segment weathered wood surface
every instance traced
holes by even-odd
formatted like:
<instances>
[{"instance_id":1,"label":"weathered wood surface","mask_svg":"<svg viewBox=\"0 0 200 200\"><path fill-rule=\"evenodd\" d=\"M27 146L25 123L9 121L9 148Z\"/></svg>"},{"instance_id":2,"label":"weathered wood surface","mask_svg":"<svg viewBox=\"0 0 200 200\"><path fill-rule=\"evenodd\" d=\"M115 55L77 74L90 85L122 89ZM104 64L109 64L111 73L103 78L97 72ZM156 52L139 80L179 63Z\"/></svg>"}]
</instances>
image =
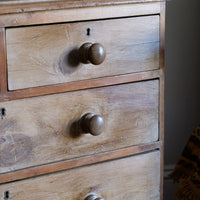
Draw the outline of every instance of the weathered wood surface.
<instances>
[{"instance_id":1,"label":"weathered wood surface","mask_svg":"<svg viewBox=\"0 0 200 200\"><path fill-rule=\"evenodd\" d=\"M130 200L134 199L145 200L163 200L163 147L159 148L164 139L164 34L164 5L156 0L90 0L86 1L78 0L73 1L47 0L9 0L0 2L0 53L0 72L1 76L0 85L0 101L37 96L42 95L105 86L159 78L159 80L133 84L126 84L119 86L119 92L115 86L69 93L0 103L0 109L6 107L6 115L0 116L0 139L0 183L6 183L6 177L8 181L13 181L75 167L79 168L26 180L0 185L0 198L5 199L5 191L10 191L10 199L18 200L29 199L58 199L81 200L89 192L95 192L106 199L110 200ZM131 66L125 66L125 71L116 76L98 76L93 79L88 78L79 80L58 82L59 84L52 83L38 87L7 91L6 56L6 49L4 45L6 40L4 30L12 26L15 27L33 25L42 25L60 23L94 20L150 15L156 15L158 19L159 35L157 50L158 59L154 68L146 68L138 73L125 74ZM69 132L69 121L76 121L82 112L94 111L104 115L109 124L106 124L106 129L102 137L91 138L87 135L72 138ZM86 167L81 166L107 160L119 158L137 153L143 153L154 149L160 149L158 152L140 155ZM31 167L23 170L16 170L27 166ZM87 105L87 97L92 98ZM5 152L9 152L6 160ZM144 156L151 154L148 159ZM113 113L110 120L109 113ZM129 146L133 144L140 144L136 146ZM98 103L96 107L92 102ZM73 114L71 110L77 110ZM60 160L64 162L55 162Z\"/></svg>"},{"instance_id":2,"label":"weathered wood surface","mask_svg":"<svg viewBox=\"0 0 200 200\"><path fill-rule=\"evenodd\" d=\"M79 0L66 0L68 1L60 0L10 0L4 1L6 0L1 0L0 3L0 14L17 13L30 12L37 11L61 9L72 8L90 7L95 6L116 5L124 4L143 3L158 2L163 0L111 0L103 0L105 1L99 0L89 0L85 1Z\"/></svg>"},{"instance_id":3,"label":"weathered wood surface","mask_svg":"<svg viewBox=\"0 0 200 200\"><path fill-rule=\"evenodd\" d=\"M112 6L99 6L82 8L70 9L50 10L47 12L42 11L38 12L17 13L0 15L0 27L23 26L27 25L42 24L62 22L78 21L96 19L102 19L120 17L137 16L141 15L160 14L160 2L151 2L153 3L139 4L141 3L133 4L116 5ZM49 6L45 6L48 11Z\"/></svg>"},{"instance_id":4,"label":"weathered wood surface","mask_svg":"<svg viewBox=\"0 0 200 200\"><path fill-rule=\"evenodd\" d=\"M158 89L159 85L159 80L150 81L128 84L95 89L86 90L33 98L0 103L0 107L6 109L6 115L0 121L0 171L1 173L23 168L47 163L67 159L103 152L139 144L152 142L158 140L158 119L159 93ZM105 121L105 131L100 135L95 137L89 134L85 134L78 136L77 121L82 115L89 112L93 112L102 115Z\"/></svg>"},{"instance_id":5,"label":"weathered wood surface","mask_svg":"<svg viewBox=\"0 0 200 200\"><path fill-rule=\"evenodd\" d=\"M6 29L7 52L8 78L8 86L10 90L41 86L67 82L121 74L135 72L158 69L159 67L159 16L138 17L134 18L97 21L77 23L62 24L16 28ZM77 49L85 42L101 43L106 48L106 60L101 64L96 66L91 64L79 64L77 56ZM87 35L89 27L91 35Z\"/></svg>"},{"instance_id":6,"label":"weathered wood surface","mask_svg":"<svg viewBox=\"0 0 200 200\"><path fill-rule=\"evenodd\" d=\"M135 199L140 200L160 200L159 190L160 192L160 153L156 151L153 152L121 159L83 167L65 171L46 176L44 176L3 185L0 185L0 194L3 198L5 191L9 191L10 196L12 200L34 200L38 199L45 200L50 200L54 199L63 200L80 200L90 193L95 193L101 196L105 199L112 200L131 200Z\"/></svg>"}]
</instances>

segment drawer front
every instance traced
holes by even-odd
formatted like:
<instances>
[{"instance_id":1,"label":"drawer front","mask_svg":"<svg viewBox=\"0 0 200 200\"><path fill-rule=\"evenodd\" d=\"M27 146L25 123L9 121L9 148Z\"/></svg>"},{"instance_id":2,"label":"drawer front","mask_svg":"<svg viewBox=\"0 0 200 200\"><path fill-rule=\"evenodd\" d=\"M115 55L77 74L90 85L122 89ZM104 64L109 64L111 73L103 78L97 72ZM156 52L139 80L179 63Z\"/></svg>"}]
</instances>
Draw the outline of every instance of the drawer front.
<instances>
[{"instance_id":1,"label":"drawer front","mask_svg":"<svg viewBox=\"0 0 200 200\"><path fill-rule=\"evenodd\" d=\"M4 172L51 162L104 152L133 145L151 142L158 140L158 106L159 92L158 93L159 82L157 79L152 81L147 81L106 87L72 92L33 98L0 103L0 109L5 108L5 114L0 121L0 173ZM80 125L79 121L80 117L87 113L92 113L100 115L103 117L105 125L104 131L99 136L94 136L90 134L80 134L79 129Z\"/></svg>"},{"instance_id":2,"label":"drawer front","mask_svg":"<svg viewBox=\"0 0 200 200\"><path fill-rule=\"evenodd\" d=\"M159 68L159 15L154 16L134 17L118 19L84 22L37 26L13 28L6 29L7 58L8 78L8 84L9 90L13 90L68 82L122 74L157 69ZM80 64L77 53L80 46L85 42L98 43L102 44L106 50L106 57L103 63L99 65L87 64Z\"/></svg>"},{"instance_id":3,"label":"drawer front","mask_svg":"<svg viewBox=\"0 0 200 200\"><path fill-rule=\"evenodd\" d=\"M45 200L50 200L54 199L63 200L83 200L85 195L92 193L97 194L107 200L123 200L121 199L130 200L160 200L159 188L160 182L160 152L153 152L144 154L98 164L74 169L50 175L44 176L9 184L3 185L0 186L0 191L2 198L9 190L10 200L34 200L38 199Z\"/></svg>"}]
</instances>

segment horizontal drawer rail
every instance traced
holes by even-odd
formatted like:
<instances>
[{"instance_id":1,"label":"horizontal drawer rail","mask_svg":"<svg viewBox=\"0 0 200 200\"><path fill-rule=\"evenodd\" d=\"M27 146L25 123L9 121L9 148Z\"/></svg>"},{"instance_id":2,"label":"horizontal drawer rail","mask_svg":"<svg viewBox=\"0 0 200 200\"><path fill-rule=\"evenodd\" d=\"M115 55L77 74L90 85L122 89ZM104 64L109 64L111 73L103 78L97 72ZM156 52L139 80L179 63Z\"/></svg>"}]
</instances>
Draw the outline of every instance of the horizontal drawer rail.
<instances>
[{"instance_id":1,"label":"horizontal drawer rail","mask_svg":"<svg viewBox=\"0 0 200 200\"><path fill-rule=\"evenodd\" d=\"M0 102L18 99L20 99L39 96L51 94L67 92L71 91L75 91L85 89L95 88L99 87L106 86L121 84L125 83L136 82L146 80L150 80L154 79L159 78L161 77L163 73L163 69L158 69L160 70L157 70L142 72L130 74L114 76L110 77L105 77L87 80L77 81L53 85L43 86L11 91L5 91L1 94L0 98Z\"/></svg>"},{"instance_id":2,"label":"horizontal drawer rail","mask_svg":"<svg viewBox=\"0 0 200 200\"><path fill-rule=\"evenodd\" d=\"M37 176L51 173L73 168L91 164L98 163L110 160L116 159L127 156L135 155L141 153L148 152L156 149L160 149L162 144L160 141L152 143L137 145L138 146L133 146L125 148L97 154L82 157L63 161L35 167L28 168L7 173L0 174L0 184L14 181L29 178L35 176Z\"/></svg>"}]
</instances>

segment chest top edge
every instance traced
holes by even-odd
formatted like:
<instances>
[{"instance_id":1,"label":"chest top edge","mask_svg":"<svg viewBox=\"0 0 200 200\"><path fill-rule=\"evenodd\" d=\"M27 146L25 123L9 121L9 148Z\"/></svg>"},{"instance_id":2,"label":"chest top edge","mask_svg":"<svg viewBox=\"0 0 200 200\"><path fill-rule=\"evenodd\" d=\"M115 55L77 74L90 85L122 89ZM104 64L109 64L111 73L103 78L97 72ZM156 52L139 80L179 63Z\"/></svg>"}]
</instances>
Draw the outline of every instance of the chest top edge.
<instances>
[{"instance_id":1,"label":"chest top edge","mask_svg":"<svg viewBox=\"0 0 200 200\"><path fill-rule=\"evenodd\" d=\"M74 0L24 0L2 0L4 1L0 1L0 15L5 14L23 13L30 12L40 11L55 10L59 9L76 8L94 7L99 6L113 5L130 4L139 3L160 2L165 2L165 0L102 0Z\"/></svg>"}]
</instances>

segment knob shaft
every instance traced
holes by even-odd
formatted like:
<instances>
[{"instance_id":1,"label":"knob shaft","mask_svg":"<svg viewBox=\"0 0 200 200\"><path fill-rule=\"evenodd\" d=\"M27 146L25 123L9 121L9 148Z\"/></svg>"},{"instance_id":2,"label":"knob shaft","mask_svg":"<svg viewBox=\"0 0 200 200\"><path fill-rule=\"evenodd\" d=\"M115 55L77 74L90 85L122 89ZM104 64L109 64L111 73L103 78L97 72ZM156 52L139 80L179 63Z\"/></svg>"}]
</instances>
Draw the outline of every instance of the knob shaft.
<instances>
[{"instance_id":1,"label":"knob shaft","mask_svg":"<svg viewBox=\"0 0 200 200\"><path fill-rule=\"evenodd\" d=\"M100 197L95 194L92 194L88 196L83 200L104 200L104 198Z\"/></svg>"},{"instance_id":2,"label":"knob shaft","mask_svg":"<svg viewBox=\"0 0 200 200\"><path fill-rule=\"evenodd\" d=\"M93 43L85 43L79 48L78 55L79 53L79 58L80 62L84 63L85 64L91 63L95 65L99 65L100 64L104 61L106 56L106 51L102 44L97 43L91 44Z\"/></svg>"},{"instance_id":3,"label":"knob shaft","mask_svg":"<svg viewBox=\"0 0 200 200\"><path fill-rule=\"evenodd\" d=\"M104 122L103 117L99 115L95 115L94 113L89 113L85 114L80 120L80 124L81 128L82 129L84 133L89 133L95 136L100 135L104 130Z\"/></svg>"}]
</instances>

